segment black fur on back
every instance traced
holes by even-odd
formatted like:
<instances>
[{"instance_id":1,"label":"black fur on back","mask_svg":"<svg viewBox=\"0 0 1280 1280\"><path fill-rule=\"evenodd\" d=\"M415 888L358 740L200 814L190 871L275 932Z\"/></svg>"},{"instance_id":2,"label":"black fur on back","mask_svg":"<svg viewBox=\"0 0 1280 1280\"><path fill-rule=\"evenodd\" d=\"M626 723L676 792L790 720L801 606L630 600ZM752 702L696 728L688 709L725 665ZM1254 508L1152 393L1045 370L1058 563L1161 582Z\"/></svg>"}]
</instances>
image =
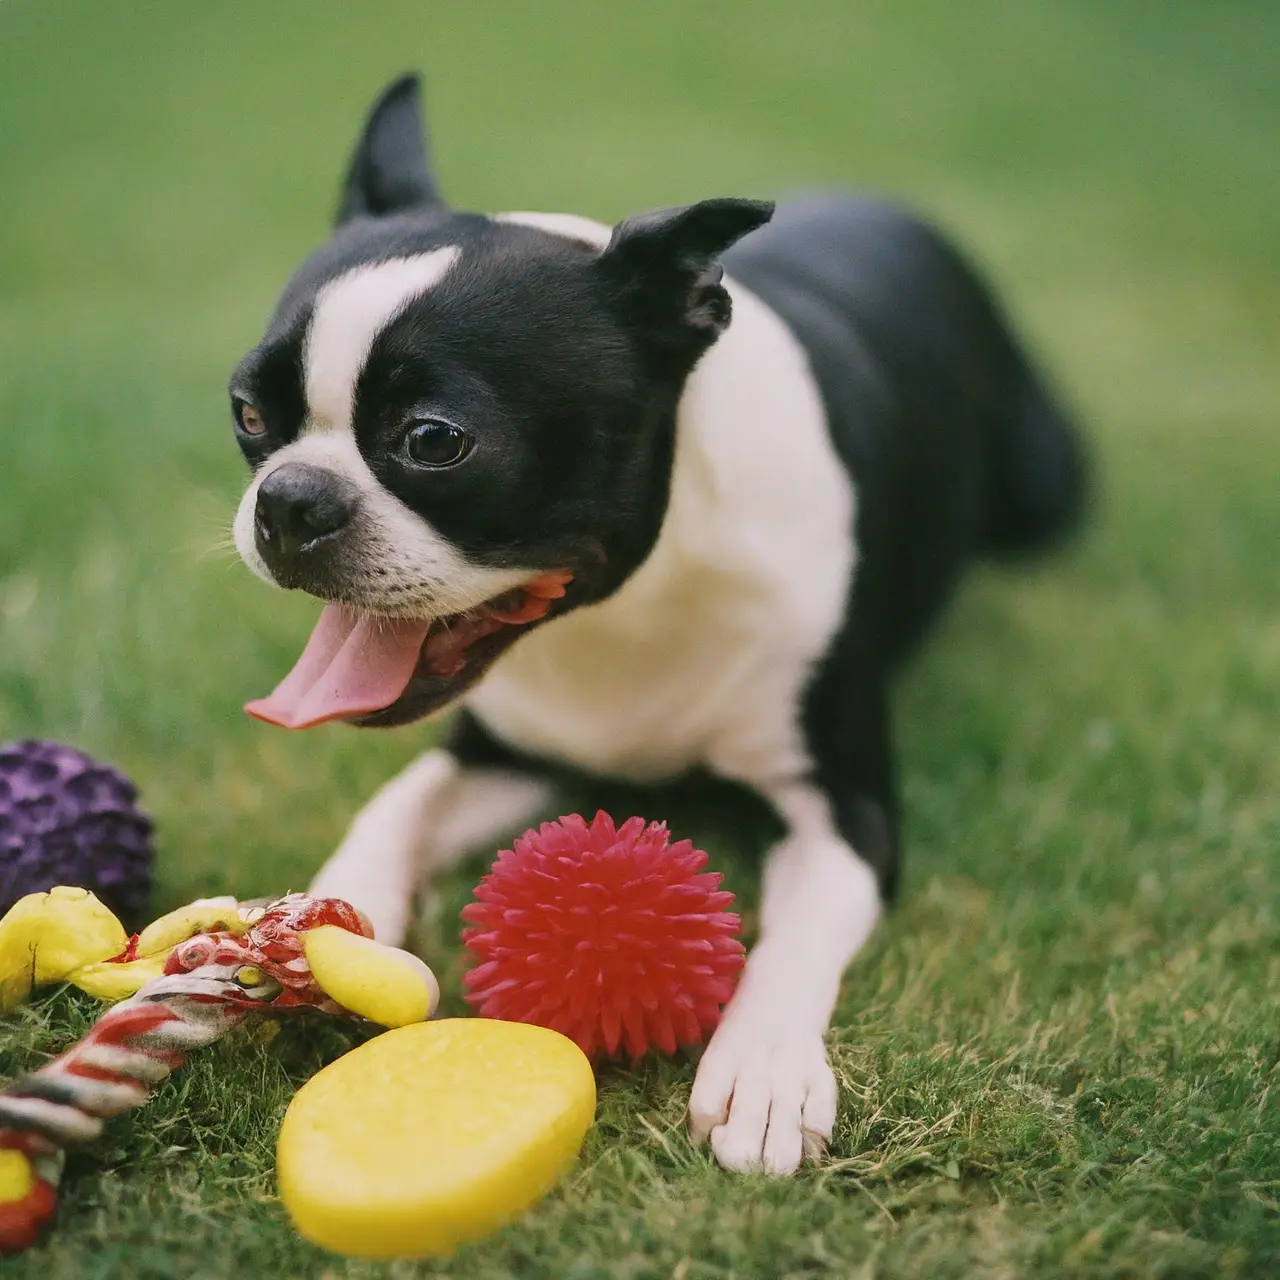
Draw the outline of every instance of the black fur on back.
<instances>
[{"instance_id":1,"label":"black fur on back","mask_svg":"<svg viewBox=\"0 0 1280 1280\"><path fill-rule=\"evenodd\" d=\"M908 653L947 598L964 562L977 554L1011 554L1047 548L1072 530L1084 506L1088 470L1080 440L1015 342L987 290L952 248L932 229L899 208L876 201L839 195L780 202L773 220L726 253L726 268L781 315L804 345L825 402L835 446L855 477L858 499L859 566L855 597L867 620L877 660L891 666Z\"/></svg>"}]
</instances>

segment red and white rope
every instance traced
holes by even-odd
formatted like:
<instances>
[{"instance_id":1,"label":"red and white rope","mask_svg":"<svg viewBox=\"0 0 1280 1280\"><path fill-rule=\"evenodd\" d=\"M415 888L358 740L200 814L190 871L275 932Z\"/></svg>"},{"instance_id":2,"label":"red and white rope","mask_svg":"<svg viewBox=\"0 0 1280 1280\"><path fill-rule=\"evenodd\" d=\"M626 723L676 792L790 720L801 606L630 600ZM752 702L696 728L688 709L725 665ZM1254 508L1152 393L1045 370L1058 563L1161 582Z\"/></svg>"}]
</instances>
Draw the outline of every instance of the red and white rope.
<instances>
[{"instance_id":1,"label":"red and white rope","mask_svg":"<svg viewBox=\"0 0 1280 1280\"><path fill-rule=\"evenodd\" d=\"M372 936L366 921L345 902L294 893L259 912L244 933L222 932L198 935L173 948L163 975L102 1015L83 1039L52 1061L0 1092L0 1151L17 1151L30 1163L30 1186L23 1198L0 1200L0 1256L32 1245L54 1212L64 1146L96 1140L106 1119L148 1102L152 1088L183 1063L189 1051L211 1044L253 1012L305 1007L336 1014L345 1013L313 980L302 946L306 929L333 924L363 936Z\"/></svg>"}]
</instances>

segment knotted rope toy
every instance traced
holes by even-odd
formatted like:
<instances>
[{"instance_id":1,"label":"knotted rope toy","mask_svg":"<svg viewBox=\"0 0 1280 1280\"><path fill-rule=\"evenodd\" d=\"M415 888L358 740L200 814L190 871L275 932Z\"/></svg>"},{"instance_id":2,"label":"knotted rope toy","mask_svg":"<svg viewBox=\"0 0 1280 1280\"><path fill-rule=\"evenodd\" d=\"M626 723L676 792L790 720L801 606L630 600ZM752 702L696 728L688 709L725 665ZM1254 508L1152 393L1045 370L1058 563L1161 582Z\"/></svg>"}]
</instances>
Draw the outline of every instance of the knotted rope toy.
<instances>
[{"instance_id":1,"label":"knotted rope toy","mask_svg":"<svg viewBox=\"0 0 1280 1280\"><path fill-rule=\"evenodd\" d=\"M254 1012L313 1009L326 1014L364 1018L385 1026L401 1026L428 1019L438 1003L440 989L427 967L411 954L373 942L369 923L347 902L294 893L264 906L219 899L201 901L165 917L131 939L95 895L83 890L59 888L22 899L0 922L0 1012L16 1006L41 984L67 980L96 995L125 999L103 1015L83 1039L59 1057L0 1092L0 1254L21 1251L35 1242L53 1215L65 1146L97 1139L106 1119L147 1102L151 1089L180 1065L189 1051L211 1043Z\"/></svg>"}]
</instances>

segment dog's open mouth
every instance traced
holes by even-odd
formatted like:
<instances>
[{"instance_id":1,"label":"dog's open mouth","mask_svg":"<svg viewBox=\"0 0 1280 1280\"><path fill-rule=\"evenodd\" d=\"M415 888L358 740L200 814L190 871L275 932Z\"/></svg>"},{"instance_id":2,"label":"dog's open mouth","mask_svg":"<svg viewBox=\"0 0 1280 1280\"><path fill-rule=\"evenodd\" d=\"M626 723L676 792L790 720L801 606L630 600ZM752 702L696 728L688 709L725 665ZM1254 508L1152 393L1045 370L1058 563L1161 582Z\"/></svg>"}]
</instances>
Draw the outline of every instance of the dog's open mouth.
<instances>
[{"instance_id":1,"label":"dog's open mouth","mask_svg":"<svg viewBox=\"0 0 1280 1280\"><path fill-rule=\"evenodd\" d=\"M245 710L254 717L282 727L302 729L338 719L366 726L387 727L415 720L447 704L479 678L495 659L524 632L544 618L564 595L573 575L565 570L540 575L470 611L432 620L389 618L327 603L297 664L269 696L246 704Z\"/></svg>"}]
</instances>

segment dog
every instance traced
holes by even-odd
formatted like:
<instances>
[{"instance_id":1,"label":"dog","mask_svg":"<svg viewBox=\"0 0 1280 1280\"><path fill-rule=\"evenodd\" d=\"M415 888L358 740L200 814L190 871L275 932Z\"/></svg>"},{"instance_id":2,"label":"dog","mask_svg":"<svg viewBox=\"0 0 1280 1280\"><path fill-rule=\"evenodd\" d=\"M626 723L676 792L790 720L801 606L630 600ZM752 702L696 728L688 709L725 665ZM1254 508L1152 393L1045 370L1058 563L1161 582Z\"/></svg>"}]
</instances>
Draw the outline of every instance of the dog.
<instances>
[{"instance_id":1,"label":"dog","mask_svg":"<svg viewBox=\"0 0 1280 1280\"><path fill-rule=\"evenodd\" d=\"M698 1065L688 1108L691 1131L727 1169L787 1174L824 1150L836 1120L837 1089L823 1043L845 967L870 935L898 884L900 831L888 687L975 558L1039 551L1062 540L1087 506L1090 470L1082 439L1015 340L987 288L936 231L892 204L832 193L780 203L726 197L637 215L610 227L574 215L457 213L444 202L428 159L417 78L397 80L376 101L349 166L333 236L291 278L263 336L229 382L236 437L253 474L233 524L240 557L263 580L325 602L313 637L277 690L245 708L264 721L296 729L336 719L367 727L405 725L455 706L449 734L372 798L310 888L357 904L385 943L402 941L419 884L549 809L561 771L649 784L700 770L747 787L771 807L785 832L764 860L759 935L734 996Z\"/></svg>"}]
</instances>

